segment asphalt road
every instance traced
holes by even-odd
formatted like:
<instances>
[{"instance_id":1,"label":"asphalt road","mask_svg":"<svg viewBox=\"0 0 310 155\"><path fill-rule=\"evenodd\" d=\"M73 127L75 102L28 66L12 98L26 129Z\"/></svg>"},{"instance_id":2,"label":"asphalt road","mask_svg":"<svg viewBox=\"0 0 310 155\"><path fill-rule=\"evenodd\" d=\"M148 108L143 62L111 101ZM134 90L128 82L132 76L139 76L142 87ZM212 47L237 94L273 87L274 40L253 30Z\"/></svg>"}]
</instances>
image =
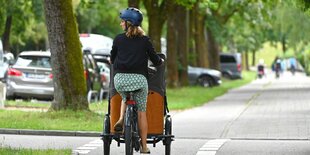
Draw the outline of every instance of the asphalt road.
<instances>
[{"instance_id":1,"label":"asphalt road","mask_svg":"<svg viewBox=\"0 0 310 155\"><path fill-rule=\"evenodd\" d=\"M217 98L201 107L191 109L180 112L172 113L173 126L173 133L175 136L175 140L172 144L172 155L272 155L292 155L310 155L310 97L309 93L310 87L310 78L298 73L294 77L289 73L283 73L279 79L275 79L272 73L263 79L258 79L249 84L239 88L231 90L226 94ZM99 137L75 137L16 135L0 135L0 146L36 148L70 148L74 150L74 154L88 154L93 155L102 154L102 144ZM117 144L113 141L111 148L111 155L124 154L124 144L117 148ZM159 142L155 148L150 145L151 154L158 155L164 154L164 146ZM31 145L28 141L31 140Z\"/></svg>"}]
</instances>

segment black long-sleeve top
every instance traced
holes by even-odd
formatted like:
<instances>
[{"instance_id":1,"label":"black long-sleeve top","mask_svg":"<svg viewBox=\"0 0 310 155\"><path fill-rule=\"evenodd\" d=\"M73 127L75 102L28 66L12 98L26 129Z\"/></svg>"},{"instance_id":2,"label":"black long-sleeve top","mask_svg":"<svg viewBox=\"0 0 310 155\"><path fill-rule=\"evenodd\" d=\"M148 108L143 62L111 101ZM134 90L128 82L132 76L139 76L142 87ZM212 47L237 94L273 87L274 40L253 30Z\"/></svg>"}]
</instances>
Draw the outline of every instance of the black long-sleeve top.
<instances>
[{"instance_id":1,"label":"black long-sleeve top","mask_svg":"<svg viewBox=\"0 0 310 155\"><path fill-rule=\"evenodd\" d=\"M147 67L148 63L148 59L150 59L155 66L159 66L162 62L160 58L156 53L152 44L149 37L145 36L141 37L128 38L125 34L126 33L123 33L116 36L113 42L113 44L111 52L111 62L113 65L114 73L135 73L144 75L147 79L148 70Z\"/></svg>"}]
</instances>

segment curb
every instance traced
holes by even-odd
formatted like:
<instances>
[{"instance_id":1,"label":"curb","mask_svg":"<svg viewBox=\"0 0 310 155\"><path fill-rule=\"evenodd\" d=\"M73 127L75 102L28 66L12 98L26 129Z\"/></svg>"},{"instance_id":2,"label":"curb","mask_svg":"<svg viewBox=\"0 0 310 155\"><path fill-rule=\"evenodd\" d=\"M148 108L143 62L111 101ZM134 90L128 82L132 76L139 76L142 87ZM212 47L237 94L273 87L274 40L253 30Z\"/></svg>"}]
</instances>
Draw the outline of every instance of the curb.
<instances>
[{"instance_id":1,"label":"curb","mask_svg":"<svg viewBox=\"0 0 310 155\"><path fill-rule=\"evenodd\" d=\"M19 129L10 129L0 128L0 134L7 134L24 135L37 135L54 136L71 136L88 137L100 137L101 132L83 131L73 131L55 130L37 130Z\"/></svg>"}]
</instances>

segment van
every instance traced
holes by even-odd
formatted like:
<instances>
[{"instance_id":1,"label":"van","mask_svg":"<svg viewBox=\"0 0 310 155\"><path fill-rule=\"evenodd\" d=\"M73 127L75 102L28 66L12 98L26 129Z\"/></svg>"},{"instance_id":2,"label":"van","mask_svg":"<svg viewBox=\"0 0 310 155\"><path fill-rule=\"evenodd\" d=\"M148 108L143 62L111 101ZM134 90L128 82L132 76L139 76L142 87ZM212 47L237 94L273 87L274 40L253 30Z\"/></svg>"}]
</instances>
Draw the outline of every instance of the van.
<instances>
[{"instance_id":1,"label":"van","mask_svg":"<svg viewBox=\"0 0 310 155\"><path fill-rule=\"evenodd\" d=\"M242 78L241 72L242 70L242 63L241 54L239 53L220 53L220 65L223 78L224 77L230 79L238 79Z\"/></svg>"},{"instance_id":2,"label":"van","mask_svg":"<svg viewBox=\"0 0 310 155\"><path fill-rule=\"evenodd\" d=\"M88 50L92 53L90 54L103 55L110 55L110 52L112 48L113 40L112 38L105 36L97 34L82 33L81 35L80 33L80 41L82 45L82 50Z\"/></svg>"},{"instance_id":3,"label":"van","mask_svg":"<svg viewBox=\"0 0 310 155\"><path fill-rule=\"evenodd\" d=\"M4 79L4 75L6 70L5 68L7 68L5 63L4 62L4 58L3 47L1 39L0 40L0 80L2 81Z\"/></svg>"}]
</instances>

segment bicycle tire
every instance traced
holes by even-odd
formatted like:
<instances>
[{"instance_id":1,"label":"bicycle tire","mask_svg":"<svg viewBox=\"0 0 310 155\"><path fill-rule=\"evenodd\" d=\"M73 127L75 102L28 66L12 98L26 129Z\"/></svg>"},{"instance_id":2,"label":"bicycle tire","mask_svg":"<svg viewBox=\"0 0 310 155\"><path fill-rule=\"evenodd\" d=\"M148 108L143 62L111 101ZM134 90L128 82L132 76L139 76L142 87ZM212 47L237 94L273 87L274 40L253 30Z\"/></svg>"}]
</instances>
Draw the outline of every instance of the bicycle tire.
<instances>
[{"instance_id":1,"label":"bicycle tire","mask_svg":"<svg viewBox=\"0 0 310 155\"><path fill-rule=\"evenodd\" d=\"M131 106L127 106L126 112L125 125L125 149L126 155L133 155L133 146L132 131L133 125L131 121L133 110Z\"/></svg>"},{"instance_id":2,"label":"bicycle tire","mask_svg":"<svg viewBox=\"0 0 310 155\"><path fill-rule=\"evenodd\" d=\"M103 151L104 155L110 155L110 147L111 141L110 137L105 135L103 139L104 146ZM104 124L104 134L109 134L110 132L110 118L108 114L105 115Z\"/></svg>"},{"instance_id":3,"label":"bicycle tire","mask_svg":"<svg viewBox=\"0 0 310 155\"><path fill-rule=\"evenodd\" d=\"M104 148L103 150L104 152L103 151L104 155L110 155L110 144L109 140L104 140Z\"/></svg>"},{"instance_id":4,"label":"bicycle tire","mask_svg":"<svg viewBox=\"0 0 310 155\"><path fill-rule=\"evenodd\" d=\"M167 117L166 115L165 122L165 135L167 136L172 134L172 120L169 114ZM170 155L171 153L171 141L172 141L171 137L166 137L164 141L165 147L165 155Z\"/></svg>"}]
</instances>

